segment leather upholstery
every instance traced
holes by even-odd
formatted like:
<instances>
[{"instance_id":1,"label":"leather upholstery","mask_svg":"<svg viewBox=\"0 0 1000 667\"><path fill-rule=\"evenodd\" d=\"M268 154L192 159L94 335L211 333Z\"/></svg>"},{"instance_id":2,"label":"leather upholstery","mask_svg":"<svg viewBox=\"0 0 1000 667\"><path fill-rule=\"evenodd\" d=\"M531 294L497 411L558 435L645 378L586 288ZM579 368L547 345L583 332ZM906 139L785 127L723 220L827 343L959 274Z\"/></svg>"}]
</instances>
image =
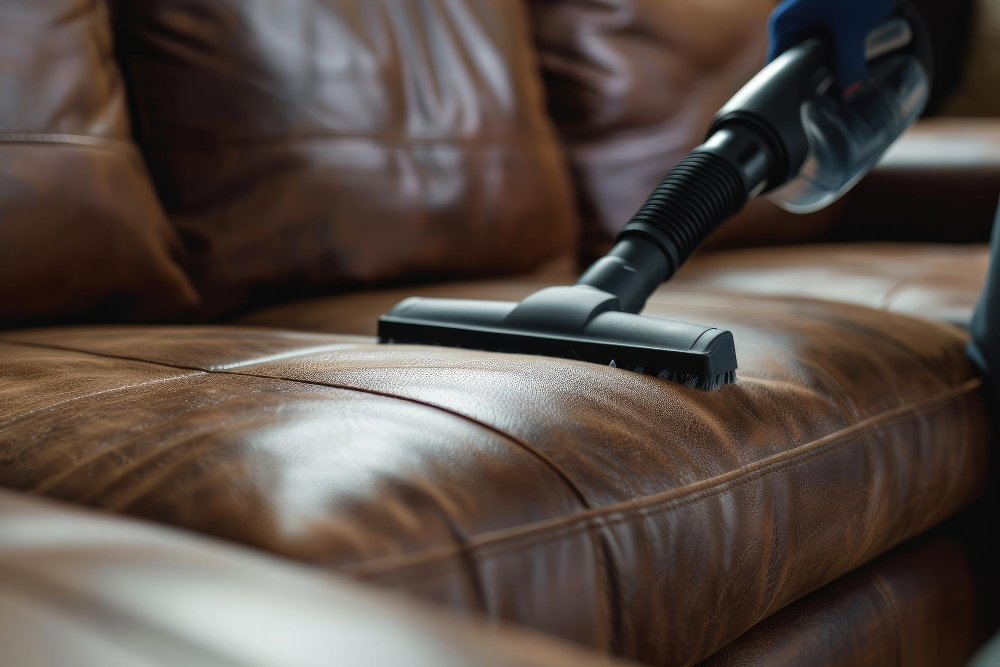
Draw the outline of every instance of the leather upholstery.
<instances>
[{"instance_id":1,"label":"leather upholstery","mask_svg":"<svg viewBox=\"0 0 1000 667\"><path fill-rule=\"evenodd\" d=\"M163 319L178 316L195 307L198 295L175 261L180 249L177 237L166 221L142 161L130 139L129 117L121 77L112 57L112 39L105 3L88 0L44 0L41 2L0 2L0 327L18 322L61 319L72 317Z\"/></svg>"},{"instance_id":2,"label":"leather upholstery","mask_svg":"<svg viewBox=\"0 0 1000 667\"><path fill-rule=\"evenodd\" d=\"M985 249L909 245L746 250L702 256L652 299L648 314L716 324L735 331L741 364L739 384L708 394L616 369L570 361L434 348L377 346L369 336L379 313L409 294L517 299L544 285L573 280L572 272L324 297L259 312L243 320L276 328L107 326L0 331L0 486L22 494L0 493L0 643L30 660L105 664L281 664L376 656L389 663L588 664L583 653L501 630L498 636L328 577L332 572L468 614L480 613L648 664L956 664L981 640L969 628L987 624L975 599L1000 589L971 566L966 542L943 534L911 540L973 502L985 484L990 437L981 381L965 359L965 323L983 275ZM699 140L711 114L757 67L770 0L682 2L654 0L293 0L163 0L114 2L116 55L127 68L128 90L115 67L103 1L47 0L1 7L0 119L0 214L4 215L0 297L18 319L176 316L197 304L196 293L175 263L179 248L130 138L126 91L163 200L193 256L187 266L207 298L203 316L362 283L528 270L572 248L577 231L564 155L544 110L540 67L591 241L623 223L666 168ZM981 240L979 214L995 202L993 130L934 124L921 144L903 144L868 183L815 225L825 237ZM172 531L45 506L25 492L184 529ZM194 537L198 533L254 548L256 555ZM963 157L943 170L941 153Z\"/></svg>"},{"instance_id":3,"label":"leather upholstery","mask_svg":"<svg viewBox=\"0 0 1000 667\"><path fill-rule=\"evenodd\" d=\"M827 667L882 667L895 664L910 667L962 667L997 624L996 580L982 571L996 569L992 561L975 542L976 526L964 526L965 533L950 531L919 538L788 607L759 624L704 663L702 667L795 667L801 665L823 665Z\"/></svg>"},{"instance_id":4,"label":"leather upholstery","mask_svg":"<svg viewBox=\"0 0 1000 667\"><path fill-rule=\"evenodd\" d=\"M159 0L118 3L119 49L136 109L141 141L166 208L192 251L191 271L211 314L317 289L422 275L455 276L526 270L573 247L578 230L563 155L547 116L524 5L505 0L398 2L394 0L296 0L276 4L271 0Z\"/></svg>"},{"instance_id":5,"label":"leather upholstery","mask_svg":"<svg viewBox=\"0 0 1000 667\"><path fill-rule=\"evenodd\" d=\"M619 664L538 636L480 624L424 609L316 572L179 532L89 513L8 493L0 493L0 638L5 664L21 667L67 665L76 667L199 666L307 667L324 665L505 666L608 665Z\"/></svg>"},{"instance_id":6,"label":"leather upholstery","mask_svg":"<svg viewBox=\"0 0 1000 667\"><path fill-rule=\"evenodd\" d=\"M739 344L741 383L711 394L594 364L438 348L372 346L368 339L235 328L67 328L4 332L0 424L0 484L188 528L317 564L452 608L478 611L644 662L676 666L705 658L763 618L951 515L978 495L984 481L988 434L979 382L963 355L964 333L950 325L832 302L682 294L657 296L651 314L730 327Z\"/></svg>"}]
</instances>

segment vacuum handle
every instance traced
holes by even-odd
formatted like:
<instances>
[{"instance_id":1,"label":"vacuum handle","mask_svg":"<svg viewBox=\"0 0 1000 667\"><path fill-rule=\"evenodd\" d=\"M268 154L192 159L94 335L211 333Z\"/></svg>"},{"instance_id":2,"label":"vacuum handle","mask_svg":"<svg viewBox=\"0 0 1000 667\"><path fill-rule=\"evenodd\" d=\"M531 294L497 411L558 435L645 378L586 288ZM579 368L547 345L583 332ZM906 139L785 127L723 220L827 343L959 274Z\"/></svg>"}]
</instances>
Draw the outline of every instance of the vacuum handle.
<instances>
[{"instance_id":1,"label":"vacuum handle","mask_svg":"<svg viewBox=\"0 0 1000 667\"><path fill-rule=\"evenodd\" d=\"M800 169L809 151L809 140L802 126L801 113L802 105L815 95L817 89L831 76L824 43L819 38L811 38L787 50L768 65L738 92L715 116L709 135L711 137L724 128L738 126L750 128L767 143L772 157L767 179L771 189L784 183Z\"/></svg>"}]
</instances>

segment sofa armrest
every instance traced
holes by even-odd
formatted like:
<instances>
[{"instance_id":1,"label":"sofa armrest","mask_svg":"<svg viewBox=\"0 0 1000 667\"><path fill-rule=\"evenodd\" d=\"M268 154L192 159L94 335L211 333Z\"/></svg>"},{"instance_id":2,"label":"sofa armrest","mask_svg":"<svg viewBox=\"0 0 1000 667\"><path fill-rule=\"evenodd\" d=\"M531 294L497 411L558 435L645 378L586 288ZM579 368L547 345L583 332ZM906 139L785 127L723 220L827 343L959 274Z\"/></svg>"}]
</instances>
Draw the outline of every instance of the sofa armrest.
<instances>
[{"instance_id":1,"label":"sofa armrest","mask_svg":"<svg viewBox=\"0 0 1000 667\"><path fill-rule=\"evenodd\" d=\"M1000 119L937 118L922 121L895 144L875 169L839 202L817 213L801 216L788 213L765 200L755 201L739 216L722 228L709 242L709 247L781 244L827 240L846 241L987 242L1000 192Z\"/></svg>"}]
</instances>

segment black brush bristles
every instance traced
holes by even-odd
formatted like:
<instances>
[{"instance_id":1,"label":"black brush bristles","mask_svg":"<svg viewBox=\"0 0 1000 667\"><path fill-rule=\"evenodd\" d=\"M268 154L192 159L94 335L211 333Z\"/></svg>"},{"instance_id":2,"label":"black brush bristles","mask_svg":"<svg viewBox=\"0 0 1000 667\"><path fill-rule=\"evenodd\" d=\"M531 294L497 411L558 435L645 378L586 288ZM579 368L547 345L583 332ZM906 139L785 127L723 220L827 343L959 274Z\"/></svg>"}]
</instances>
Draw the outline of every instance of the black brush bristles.
<instances>
[{"instance_id":1,"label":"black brush bristles","mask_svg":"<svg viewBox=\"0 0 1000 667\"><path fill-rule=\"evenodd\" d=\"M736 373L734 369L712 376L704 376L667 369L660 369L648 368L644 366L626 367L620 366L612 359L607 365L614 368L654 377L704 391L712 391L720 389L727 385L736 383ZM383 342L390 344L410 344L446 347L468 350L501 353L525 354L525 351L497 349L476 347L459 343L445 343L438 341L425 341L388 339ZM577 357L575 360L606 365L601 361L594 361Z\"/></svg>"},{"instance_id":2,"label":"black brush bristles","mask_svg":"<svg viewBox=\"0 0 1000 667\"><path fill-rule=\"evenodd\" d=\"M619 368L640 374L651 375L663 380L677 383L704 391L713 391L736 382L736 374L735 370L725 372L712 376L707 377L666 369L659 370L649 369L643 366L628 368L618 366L613 359L608 365L613 368Z\"/></svg>"},{"instance_id":3,"label":"black brush bristles","mask_svg":"<svg viewBox=\"0 0 1000 667\"><path fill-rule=\"evenodd\" d=\"M665 370L656 375L661 379L676 382L684 385L706 391L712 391L736 382L736 373L734 370L725 372L714 376L706 377L675 372L669 370Z\"/></svg>"}]
</instances>

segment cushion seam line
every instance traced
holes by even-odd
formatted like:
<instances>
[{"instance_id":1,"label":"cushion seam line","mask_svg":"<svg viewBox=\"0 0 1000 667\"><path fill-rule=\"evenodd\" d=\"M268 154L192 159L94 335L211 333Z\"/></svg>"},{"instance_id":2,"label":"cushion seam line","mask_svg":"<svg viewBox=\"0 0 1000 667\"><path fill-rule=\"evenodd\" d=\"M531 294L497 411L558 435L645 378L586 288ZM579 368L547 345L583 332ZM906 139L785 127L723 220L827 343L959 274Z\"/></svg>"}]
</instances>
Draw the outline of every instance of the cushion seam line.
<instances>
[{"instance_id":1,"label":"cushion seam line","mask_svg":"<svg viewBox=\"0 0 1000 667\"><path fill-rule=\"evenodd\" d=\"M69 148L90 148L133 153L138 153L138 147L128 141L82 135L51 133L6 133L0 132L0 147L23 145L46 146Z\"/></svg>"},{"instance_id":2,"label":"cushion seam line","mask_svg":"<svg viewBox=\"0 0 1000 667\"><path fill-rule=\"evenodd\" d=\"M491 151L498 150L506 152L531 154L556 152L556 146L537 143L538 136L484 137L415 137L369 134L317 134L242 141L215 142L208 148L201 146L183 146L162 151L157 145L147 146L150 151L165 159L178 155L210 152L209 149L239 151L284 148L313 144L336 143L373 143L380 148L389 149L454 148L473 151Z\"/></svg>"},{"instance_id":3,"label":"cushion seam line","mask_svg":"<svg viewBox=\"0 0 1000 667\"><path fill-rule=\"evenodd\" d=\"M560 519L532 530L530 524L507 529L509 534L490 537L489 533L480 534L480 540L470 540L471 548L487 552L484 557L493 557L542 543L573 536L577 534L629 522L640 517L645 518L652 514L683 507L737 488L756 480L838 450L860 439L870 428L877 429L889 423L902 421L946 405L952 400L964 394L956 392L948 401L905 414L895 415L889 420L869 424L864 428L785 459L771 462L747 473L722 482L652 503L642 503L648 496ZM453 552L440 550L406 555L406 562L377 567L378 561L361 562L346 570L356 576L370 577L428 567L455 556ZM622 516L607 518L619 511ZM638 506L633 508L622 507L629 504ZM423 554L424 560L418 560Z\"/></svg>"},{"instance_id":4,"label":"cushion seam line","mask_svg":"<svg viewBox=\"0 0 1000 667\"><path fill-rule=\"evenodd\" d=\"M48 405L21 413L5 421L0 423L0 433L24 419L47 412L60 406L77 401L113 393L146 387L167 382L187 379L201 375L208 374L204 371L195 371L191 368L193 372L127 385L119 386L73 397L52 403Z\"/></svg>"},{"instance_id":5,"label":"cushion seam line","mask_svg":"<svg viewBox=\"0 0 1000 667\"><path fill-rule=\"evenodd\" d=\"M892 627L894 639L895 657L894 663L897 667L901 667L902 663L902 640L896 611L884 581L881 576L875 575L870 578L871 585L875 588L881 599L888 614L890 623Z\"/></svg>"}]
</instances>

